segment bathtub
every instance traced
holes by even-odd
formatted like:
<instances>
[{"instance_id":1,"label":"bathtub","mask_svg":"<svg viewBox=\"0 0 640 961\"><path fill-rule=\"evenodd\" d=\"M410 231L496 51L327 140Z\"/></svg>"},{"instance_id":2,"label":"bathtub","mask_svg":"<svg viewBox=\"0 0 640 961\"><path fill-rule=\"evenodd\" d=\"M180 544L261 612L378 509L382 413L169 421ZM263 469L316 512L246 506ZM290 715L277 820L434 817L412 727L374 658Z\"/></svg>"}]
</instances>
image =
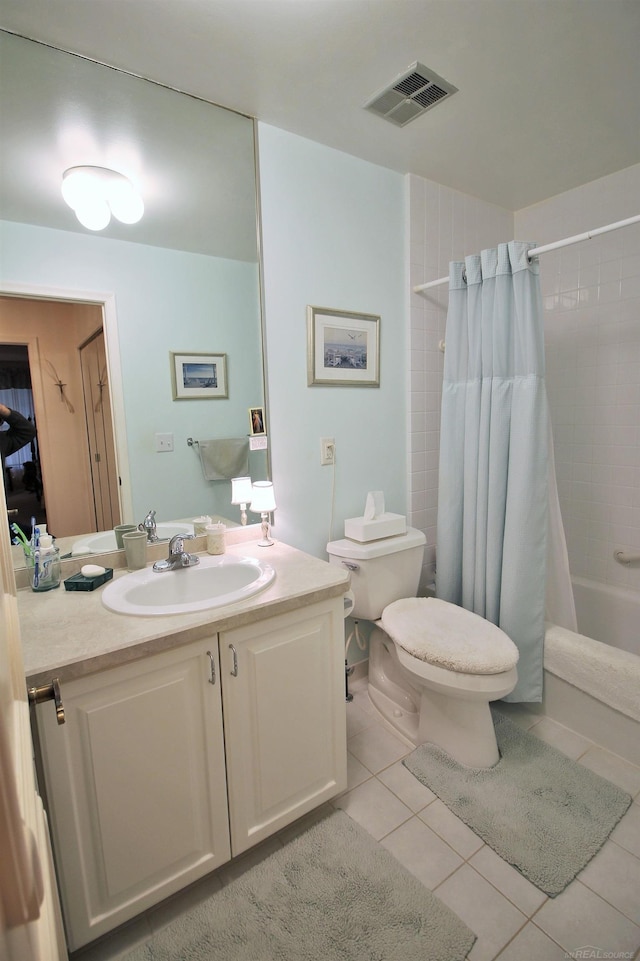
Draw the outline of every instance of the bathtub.
<instances>
[{"instance_id":1,"label":"bathtub","mask_svg":"<svg viewBox=\"0 0 640 961\"><path fill-rule=\"evenodd\" d=\"M546 628L544 662L544 693L542 705L535 709L640 766L640 594L576 577L573 582L580 634L549 624Z\"/></svg>"}]
</instances>

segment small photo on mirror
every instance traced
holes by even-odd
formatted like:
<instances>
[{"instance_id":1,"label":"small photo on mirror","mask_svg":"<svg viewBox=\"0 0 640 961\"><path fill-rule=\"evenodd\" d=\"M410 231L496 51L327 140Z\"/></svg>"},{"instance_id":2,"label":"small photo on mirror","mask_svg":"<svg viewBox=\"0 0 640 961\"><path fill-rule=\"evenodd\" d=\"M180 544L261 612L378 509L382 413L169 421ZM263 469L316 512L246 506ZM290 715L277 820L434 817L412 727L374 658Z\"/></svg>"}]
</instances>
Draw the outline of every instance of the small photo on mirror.
<instances>
[{"instance_id":1,"label":"small photo on mirror","mask_svg":"<svg viewBox=\"0 0 640 961\"><path fill-rule=\"evenodd\" d=\"M249 409L250 436L262 435L266 433L264 410L262 407L254 407Z\"/></svg>"}]
</instances>

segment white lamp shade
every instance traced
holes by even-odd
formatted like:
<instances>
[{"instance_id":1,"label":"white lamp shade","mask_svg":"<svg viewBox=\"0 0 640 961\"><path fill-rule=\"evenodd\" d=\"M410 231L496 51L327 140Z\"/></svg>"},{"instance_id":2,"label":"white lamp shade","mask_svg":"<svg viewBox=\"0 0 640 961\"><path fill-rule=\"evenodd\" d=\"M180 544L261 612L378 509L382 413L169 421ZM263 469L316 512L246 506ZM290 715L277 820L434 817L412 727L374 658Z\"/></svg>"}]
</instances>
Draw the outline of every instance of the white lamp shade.
<instances>
[{"instance_id":1,"label":"white lamp shade","mask_svg":"<svg viewBox=\"0 0 640 961\"><path fill-rule=\"evenodd\" d=\"M252 481L250 476L245 477L237 477L231 479L232 488L231 503L234 505L248 504L252 498Z\"/></svg>"},{"instance_id":2,"label":"white lamp shade","mask_svg":"<svg viewBox=\"0 0 640 961\"><path fill-rule=\"evenodd\" d=\"M273 484L267 481L261 482L254 482L252 489L252 497L250 506L250 510L255 513L264 513L272 511L276 509L276 505Z\"/></svg>"}]
</instances>

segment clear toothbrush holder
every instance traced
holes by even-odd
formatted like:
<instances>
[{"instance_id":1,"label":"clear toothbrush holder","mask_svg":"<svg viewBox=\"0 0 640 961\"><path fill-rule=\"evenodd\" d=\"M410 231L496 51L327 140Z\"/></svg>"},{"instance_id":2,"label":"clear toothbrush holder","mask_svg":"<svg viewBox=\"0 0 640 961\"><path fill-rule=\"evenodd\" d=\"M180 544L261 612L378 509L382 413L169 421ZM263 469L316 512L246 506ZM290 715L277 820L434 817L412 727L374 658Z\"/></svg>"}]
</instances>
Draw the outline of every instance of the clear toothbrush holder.
<instances>
[{"instance_id":1,"label":"clear toothbrush holder","mask_svg":"<svg viewBox=\"0 0 640 961\"><path fill-rule=\"evenodd\" d=\"M30 567L31 584L33 592L45 592L59 587L61 580L60 553L57 548L52 548L46 551L35 551L32 565Z\"/></svg>"}]
</instances>

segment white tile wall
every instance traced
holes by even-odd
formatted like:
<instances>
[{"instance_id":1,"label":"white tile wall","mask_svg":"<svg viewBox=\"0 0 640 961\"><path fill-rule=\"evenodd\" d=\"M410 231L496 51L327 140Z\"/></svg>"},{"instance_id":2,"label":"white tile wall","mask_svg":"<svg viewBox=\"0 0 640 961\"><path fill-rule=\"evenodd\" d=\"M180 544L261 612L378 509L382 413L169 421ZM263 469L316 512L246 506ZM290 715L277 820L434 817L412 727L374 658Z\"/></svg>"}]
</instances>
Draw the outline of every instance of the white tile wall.
<instances>
[{"instance_id":1,"label":"white tile wall","mask_svg":"<svg viewBox=\"0 0 640 961\"><path fill-rule=\"evenodd\" d=\"M427 534L423 585L434 580L438 478L439 433L443 356L437 345L444 339L448 296L446 285L423 293L411 295L408 377L410 483L409 512L410 523ZM411 286L448 275L450 261L513 238L513 213L449 188L413 175L407 175L407 202L409 230L409 281Z\"/></svg>"},{"instance_id":2,"label":"white tile wall","mask_svg":"<svg viewBox=\"0 0 640 961\"><path fill-rule=\"evenodd\" d=\"M626 568L613 561L614 550L640 551L640 225L631 226L540 257L541 284L544 298L547 382L554 433L557 477L572 574L640 591L640 566ZM543 244L640 214L640 164L516 213L516 236Z\"/></svg>"},{"instance_id":3,"label":"white tile wall","mask_svg":"<svg viewBox=\"0 0 640 961\"><path fill-rule=\"evenodd\" d=\"M541 281L544 299L547 373L560 497L573 574L640 590L640 566L624 568L613 560L614 549L640 552L640 226L636 225L540 257ZM514 214L417 176L407 176L410 286L449 274L449 261L514 238L545 244L640 213L640 164ZM424 583L434 580L442 355L437 346L444 337L448 296L445 286L411 296L408 380L410 420L410 522L427 534Z\"/></svg>"}]
</instances>

